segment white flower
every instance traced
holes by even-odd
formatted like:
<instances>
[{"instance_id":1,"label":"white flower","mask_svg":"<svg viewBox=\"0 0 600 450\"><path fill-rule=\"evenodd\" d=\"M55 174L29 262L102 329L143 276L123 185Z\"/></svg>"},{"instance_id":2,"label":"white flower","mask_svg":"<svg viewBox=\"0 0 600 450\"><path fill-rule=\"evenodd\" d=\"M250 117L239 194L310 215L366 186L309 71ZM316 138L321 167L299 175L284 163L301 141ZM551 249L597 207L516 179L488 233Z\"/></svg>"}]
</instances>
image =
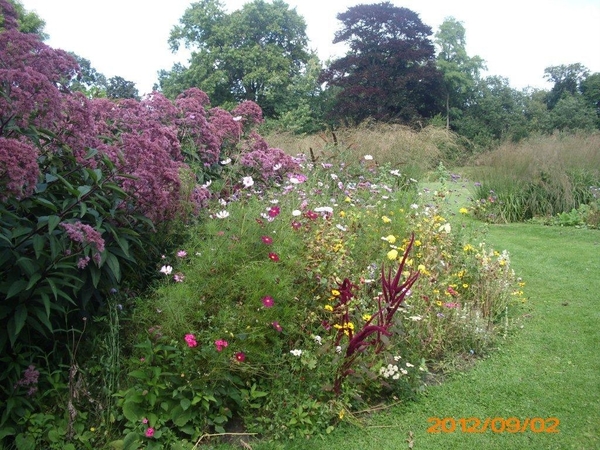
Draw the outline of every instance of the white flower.
<instances>
[{"instance_id":1,"label":"white flower","mask_svg":"<svg viewBox=\"0 0 600 450\"><path fill-rule=\"evenodd\" d=\"M226 165L232 162L231 158L227 158L224 160L220 161L221 166L222 165Z\"/></svg>"},{"instance_id":2,"label":"white flower","mask_svg":"<svg viewBox=\"0 0 600 450\"><path fill-rule=\"evenodd\" d=\"M225 206L227 205L227 201L221 198L220 200L219 198L219 203L221 206Z\"/></svg>"},{"instance_id":3,"label":"white flower","mask_svg":"<svg viewBox=\"0 0 600 450\"><path fill-rule=\"evenodd\" d=\"M274 165L272 169L273 171L277 171L282 168L282 164L278 163Z\"/></svg>"},{"instance_id":4,"label":"white flower","mask_svg":"<svg viewBox=\"0 0 600 450\"><path fill-rule=\"evenodd\" d=\"M342 349L342 348L341 346L337 346L336 349L336 353L341 353Z\"/></svg>"},{"instance_id":5,"label":"white flower","mask_svg":"<svg viewBox=\"0 0 600 450\"><path fill-rule=\"evenodd\" d=\"M244 187L248 188L253 186L254 185L254 181L252 177L251 176L247 176L242 179L242 184L243 182Z\"/></svg>"},{"instance_id":6,"label":"white flower","mask_svg":"<svg viewBox=\"0 0 600 450\"><path fill-rule=\"evenodd\" d=\"M293 349L295 350L291 350L290 353L295 356L298 357L302 355L303 351L299 349Z\"/></svg>"},{"instance_id":7,"label":"white flower","mask_svg":"<svg viewBox=\"0 0 600 450\"><path fill-rule=\"evenodd\" d=\"M397 361L401 359L401 356L394 356L394 360Z\"/></svg>"},{"instance_id":8,"label":"white flower","mask_svg":"<svg viewBox=\"0 0 600 450\"><path fill-rule=\"evenodd\" d=\"M208 180L205 184L202 185L203 188L207 188L212 184L212 180Z\"/></svg>"},{"instance_id":9,"label":"white flower","mask_svg":"<svg viewBox=\"0 0 600 450\"><path fill-rule=\"evenodd\" d=\"M233 118L234 119L232 120L237 122L242 120L242 116L237 116Z\"/></svg>"},{"instance_id":10,"label":"white flower","mask_svg":"<svg viewBox=\"0 0 600 450\"><path fill-rule=\"evenodd\" d=\"M337 224L336 227L337 228L342 231L344 232L347 231L347 228L340 224Z\"/></svg>"},{"instance_id":11,"label":"white flower","mask_svg":"<svg viewBox=\"0 0 600 450\"><path fill-rule=\"evenodd\" d=\"M401 175L400 171L398 170L391 170L390 173L391 174L395 176L400 177Z\"/></svg>"},{"instance_id":12,"label":"white flower","mask_svg":"<svg viewBox=\"0 0 600 450\"><path fill-rule=\"evenodd\" d=\"M166 275L170 275L171 274L173 269L172 267L168 265L165 265L161 267L160 272Z\"/></svg>"},{"instance_id":13,"label":"white flower","mask_svg":"<svg viewBox=\"0 0 600 450\"><path fill-rule=\"evenodd\" d=\"M406 367L409 367L410 368L415 366L411 364L412 363L406 362Z\"/></svg>"},{"instance_id":14,"label":"white flower","mask_svg":"<svg viewBox=\"0 0 600 450\"><path fill-rule=\"evenodd\" d=\"M320 336L316 335L315 337L314 335L314 340L318 345L322 345L322 338Z\"/></svg>"},{"instance_id":15,"label":"white flower","mask_svg":"<svg viewBox=\"0 0 600 450\"><path fill-rule=\"evenodd\" d=\"M373 156L368 154L366 155L364 155L364 160L368 160L367 161L373 160Z\"/></svg>"},{"instance_id":16,"label":"white flower","mask_svg":"<svg viewBox=\"0 0 600 450\"><path fill-rule=\"evenodd\" d=\"M414 209L418 209L419 207L419 205L417 204L412 204L411 203L410 208Z\"/></svg>"},{"instance_id":17,"label":"white flower","mask_svg":"<svg viewBox=\"0 0 600 450\"><path fill-rule=\"evenodd\" d=\"M219 219L224 219L228 217L230 215L228 211L223 210L215 214L215 217Z\"/></svg>"},{"instance_id":18,"label":"white flower","mask_svg":"<svg viewBox=\"0 0 600 450\"><path fill-rule=\"evenodd\" d=\"M292 216L296 217L301 216L302 212L299 210L293 210L292 212Z\"/></svg>"},{"instance_id":19,"label":"white flower","mask_svg":"<svg viewBox=\"0 0 600 450\"><path fill-rule=\"evenodd\" d=\"M410 316L409 319L413 321L418 321L422 320L422 317L420 316Z\"/></svg>"},{"instance_id":20,"label":"white flower","mask_svg":"<svg viewBox=\"0 0 600 450\"><path fill-rule=\"evenodd\" d=\"M444 232L447 234L449 234L451 231L451 227L450 223L446 223L442 225L438 228L439 233L440 232Z\"/></svg>"},{"instance_id":21,"label":"white flower","mask_svg":"<svg viewBox=\"0 0 600 450\"><path fill-rule=\"evenodd\" d=\"M333 213L333 209L332 207L324 206L322 207L318 207L313 211L318 212Z\"/></svg>"},{"instance_id":22,"label":"white flower","mask_svg":"<svg viewBox=\"0 0 600 450\"><path fill-rule=\"evenodd\" d=\"M394 376L393 374L392 379L397 380L400 378L400 374L398 373L394 374Z\"/></svg>"},{"instance_id":23,"label":"white flower","mask_svg":"<svg viewBox=\"0 0 600 450\"><path fill-rule=\"evenodd\" d=\"M300 180L296 177L290 177L289 180L290 183L293 184L299 184L300 182Z\"/></svg>"},{"instance_id":24,"label":"white flower","mask_svg":"<svg viewBox=\"0 0 600 450\"><path fill-rule=\"evenodd\" d=\"M401 369L399 370L403 373L402 374L406 375L408 373L405 369Z\"/></svg>"},{"instance_id":25,"label":"white flower","mask_svg":"<svg viewBox=\"0 0 600 450\"><path fill-rule=\"evenodd\" d=\"M336 174L332 173L331 175L330 173L330 177L334 180L338 179L338 176Z\"/></svg>"}]
</instances>

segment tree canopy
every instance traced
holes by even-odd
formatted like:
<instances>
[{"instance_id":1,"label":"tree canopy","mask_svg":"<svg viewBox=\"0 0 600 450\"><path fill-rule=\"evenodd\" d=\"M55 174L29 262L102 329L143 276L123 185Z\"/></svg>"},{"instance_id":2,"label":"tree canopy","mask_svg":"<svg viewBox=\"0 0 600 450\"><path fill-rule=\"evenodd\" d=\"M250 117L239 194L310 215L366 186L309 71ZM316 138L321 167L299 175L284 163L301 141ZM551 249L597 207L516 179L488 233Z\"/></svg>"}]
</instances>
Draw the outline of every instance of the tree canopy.
<instances>
[{"instance_id":1,"label":"tree canopy","mask_svg":"<svg viewBox=\"0 0 600 450\"><path fill-rule=\"evenodd\" d=\"M446 102L446 128L450 127L451 108L461 110L472 94L479 77L479 71L484 68L484 62L479 56L469 57L466 51L466 31L462 23L451 16L444 20L435 36L435 41L439 48L437 63L439 70L443 73Z\"/></svg>"},{"instance_id":2,"label":"tree canopy","mask_svg":"<svg viewBox=\"0 0 600 450\"><path fill-rule=\"evenodd\" d=\"M431 28L422 23L417 13L402 7L397 7L388 2L378 4L353 6L336 17L342 22L342 28L336 32L333 43L347 43L350 49L345 56L332 62L322 75L321 80L330 87L338 90L332 114L338 118L358 122L370 117L377 119L409 123L419 121L425 117L430 117L440 110L442 79L441 74L435 66L435 49L429 37L432 33Z\"/></svg>"},{"instance_id":3,"label":"tree canopy","mask_svg":"<svg viewBox=\"0 0 600 450\"><path fill-rule=\"evenodd\" d=\"M218 0L202 0L191 5L180 20L180 24L172 29L169 41L172 50L177 51L182 43L193 52L188 67L179 64L174 66L170 72L164 71L160 73L160 87L167 96L175 96L185 89L194 86L206 91L214 105L225 105L246 100L255 101L261 106L265 115L269 117L276 114L276 104L282 100L292 79L300 74L310 58L307 48L306 25L302 17L281 0L276 0L271 3L259 0L245 4L240 10L227 14Z\"/></svg>"}]
</instances>

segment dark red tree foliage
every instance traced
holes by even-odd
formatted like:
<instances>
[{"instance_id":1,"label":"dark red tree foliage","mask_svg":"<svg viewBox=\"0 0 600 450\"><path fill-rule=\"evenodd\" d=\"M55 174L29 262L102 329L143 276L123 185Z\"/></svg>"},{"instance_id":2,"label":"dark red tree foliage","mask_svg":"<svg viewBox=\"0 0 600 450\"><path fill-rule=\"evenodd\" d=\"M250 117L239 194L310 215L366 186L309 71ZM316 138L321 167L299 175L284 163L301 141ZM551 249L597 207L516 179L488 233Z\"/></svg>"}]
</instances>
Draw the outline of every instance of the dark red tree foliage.
<instances>
[{"instance_id":1,"label":"dark red tree foliage","mask_svg":"<svg viewBox=\"0 0 600 450\"><path fill-rule=\"evenodd\" d=\"M418 14L406 8L398 7L386 2L378 4L353 6L337 16L344 26L335 35L334 43L347 43L350 48L346 56L334 61L321 75L321 81L340 90L336 98L336 104L332 111L333 118L361 122L367 118L408 123L414 123L422 117L429 117L439 112L441 93L441 75L435 66L435 49L429 37L432 33L431 28L421 22Z\"/></svg>"}]
</instances>

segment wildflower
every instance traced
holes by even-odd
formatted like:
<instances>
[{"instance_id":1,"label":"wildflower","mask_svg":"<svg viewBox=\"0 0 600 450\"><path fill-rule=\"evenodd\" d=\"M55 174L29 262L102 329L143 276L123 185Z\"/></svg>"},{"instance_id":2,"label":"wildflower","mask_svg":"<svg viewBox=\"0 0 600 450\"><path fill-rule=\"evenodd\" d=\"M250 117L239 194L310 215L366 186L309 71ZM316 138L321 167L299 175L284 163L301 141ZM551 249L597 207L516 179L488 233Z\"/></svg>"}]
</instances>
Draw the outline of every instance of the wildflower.
<instances>
[{"instance_id":1,"label":"wildflower","mask_svg":"<svg viewBox=\"0 0 600 450\"><path fill-rule=\"evenodd\" d=\"M393 260L397 259L398 255L398 251L395 249L391 249L387 254L387 258L391 260Z\"/></svg>"},{"instance_id":2,"label":"wildflower","mask_svg":"<svg viewBox=\"0 0 600 450\"><path fill-rule=\"evenodd\" d=\"M177 282L183 282L185 278L184 274L178 273L174 275L174 281Z\"/></svg>"},{"instance_id":3,"label":"wildflower","mask_svg":"<svg viewBox=\"0 0 600 450\"><path fill-rule=\"evenodd\" d=\"M280 207L278 206L273 206L268 209L268 216L272 218L273 218L277 217L280 213Z\"/></svg>"},{"instance_id":4,"label":"wildflower","mask_svg":"<svg viewBox=\"0 0 600 450\"><path fill-rule=\"evenodd\" d=\"M314 210L316 212L322 212L330 214L333 213L333 208L325 206L321 207L319 207Z\"/></svg>"},{"instance_id":5,"label":"wildflower","mask_svg":"<svg viewBox=\"0 0 600 450\"><path fill-rule=\"evenodd\" d=\"M311 220L314 220L318 218L319 216L317 213L311 210L310 210L305 213L305 216Z\"/></svg>"},{"instance_id":6,"label":"wildflower","mask_svg":"<svg viewBox=\"0 0 600 450\"><path fill-rule=\"evenodd\" d=\"M371 321L372 315L368 314L363 314L363 316L362 317L365 322L368 322L370 319Z\"/></svg>"},{"instance_id":7,"label":"wildflower","mask_svg":"<svg viewBox=\"0 0 600 450\"><path fill-rule=\"evenodd\" d=\"M337 347L336 345L336 353L341 353L342 349L342 347L338 345Z\"/></svg>"},{"instance_id":8,"label":"wildflower","mask_svg":"<svg viewBox=\"0 0 600 450\"><path fill-rule=\"evenodd\" d=\"M276 163L278 164L275 164L272 168L273 171L277 171L281 169L283 167L281 163Z\"/></svg>"},{"instance_id":9,"label":"wildflower","mask_svg":"<svg viewBox=\"0 0 600 450\"><path fill-rule=\"evenodd\" d=\"M293 349L295 350L291 350L290 353L295 356L298 357L302 355L303 351L299 349Z\"/></svg>"},{"instance_id":10,"label":"wildflower","mask_svg":"<svg viewBox=\"0 0 600 450\"><path fill-rule=\"evenodd\" d=\"M406 367L412 368L413 367L415 366L411 364L412 363L406 362Z\"/></svg>"},{"instance_id":11,"label":"wildflower","mask_svg":"<svg viewBox=\"0 0 600 450\"><path fill-rule=\"evenodd\" d=\"M324 308L326 311L331 312L335 309L330 305L326 305Z\"/></svg>"},{"instance_id":12,"label":"wildflower","mask_svg":"<svg viewBox=\"0 0 600 450\"><path fill-rule=\"evenodd\" d=\"M396 241L396 237L393 235L389 235L386 237L382 237L381 239L386 241L391 244L394 244Z\"/></svg>"},{"instance_id":13,"label":"wildflower","mask_svg":"<svg viewBox=\"0 0 600 450\"><path fill-rule=\"evenodd\" d=\"M148 423L148 419L147 418L143 418L142 421L143 424L147 424Z\"/></svg>"},{"instance_id":14,"label":"wildflower","mask_svg":"<svg viewBox=\"0 0 600 450\"><path fill-rule=\"evenodd\" d=\"M243 177L242 182L244 186L244 187L249 188L253 186L254 185L254 181L252 177L250 176L246 176L248 177Z\"/></svg>"},{"instance_id":15,"label":"wildflower","mask_svg":"<svg viewBox=\"0 0 600 450\"><path fill-rule=\"evenodd\" d=\"M215 214L215 217L219 219L224 219L228 217L230 215L228 211L223 210Z\"/></svg>"},{"instance_id":16,"label":"wildflower","mask_svg":"<svg viewBox=\"0 0 600 450\"><path fill-rule=\"evenodd\" d=\"M390 174L395 176L400 177L401 175L400 171L396 169L394 170L390 170Z\"/></svg>"},{"instance_id":17,"label":"wildflower","mask_svg":"<svg viewBox=\"0 0 600 450\"><path fill-rule=\"evenodd\" d=\"M263 243L267 245L271 245L273 243L273 239L271 237L267 236L262 236L261 239Z\"/></svg>"},{"instance_id":18,"label":"wildflower","mask_svg":"<svg viewBox=\"0 0 600 450\"><path fill-rule=\"evenodd\" d=\"M275 262L278 262L280 258L279 257L276 253L272 252L270 252L268 256L269 258L270 259Z\"/></svg>"},{"instance_id":19,"label":"wildflower","mask_svg":"<svg viewBox=\"0 0 600 450\"><path fill-rule=\"evenodd\" d=\"M230 159L232 158L226 158L225 160L221 160L220 163L222 165L226 165L230 164L232 160Z\"/></svg>"},{"instance_id":20,"label":"wildflower","mask_svg":"<svg viewBox=\"0 0 600 450\"><path fill-rule=\"evenodd\" d=\"M331 292L334 297L336 297L340 295L340 291L336 289L332 289L332 291Z\"/></svg>"},{"instance_id":21,"label":"wildflower","mask_svg":"<svg viewBox=\"0 0 600 450\"><path fill-rule=\"evenodd\" d=\"M192 348L197 346L198 345L195 337L194 334L186 334L184 338L188 346L188 347Z\"/></svg>"},{"instance_id":22,"label":"wildflower","mask_svg":"<svg viewBox=\"0 0 600 450\"><path fill-rule=\"evenodd\" d=\"M364 160L368 161L373 160L373 156L368 154L366 155L364 155Z\"/></svg>"},{"instance_id":23,"label":"wildflower","mask_svg":"<svg viewBox=\"0 0 600 450\"><path fill-rule=\"evenodd\" d=\"M246 358L246 355L242 352L237 352L235 355L235 357L236 361L240 362L244 362Z\"/></svg>"},{"instance_id":24,"label":"wildflower","mask_svg":"<svg viewBox=\"0 0 600 450\"><path fill-rule=\"evenodd\" d=\"M277 332L282 332L282 328L278 322L277 321L273 321L271 325Z\"/></svg>"},{"instance_id":25,"label":"wildflower","mask_svg":"<svg viewBox=\"0 0 600 450\"><path fill-rule=\"evenodd\" d=\"M422 317L420 316L410 316L409 319L413 321L418 321L422 320Z\"/></svg>"},{"instance_id":26,"label":"wildflower","mask_svg":"<svg viewBox=\"0 0 600 450\"><path fill-rule=\"evenodd\" d=\"M382 216L381 218L384 223L390 223L391 221L391 219L390 218L386 216Z\"/></svg>"},{"instance_id":27,"label":"wildflower","mask_svg":"<svg viewBox=\"0 0 600 450\"><path fill-rule=\"evenodd\" d=\"M444 306L448 308L457 308L459 305L459 303L453 302L448 302L444 303Z\"/></svg>"},{"instance_id":28,"label":"wildflower","mask_svg":"<svg viewBox=\"0 0 600 450\"><path fill-rule=\"evenodd\" d=\"M216 340L214 343L218 352L221 352L223 349L224 348L228 346L228 342L224 340Z\"/></svg>"},{"instance_id":29,"label":"wildflower","mask_svg":"<svg viewBox=\"0 0 600 450\"><path fill-rule=\"evenodd\" d=\"M161 267L160 272L166 275L170 275L171 274L173 269L172 267L168 265L165 265Z\"/></svg>"},{"instance_id":30,"label":"wildflower","mask_svg":"<svg viewBox=\"0 0 600 450\"><path fill-rule=\"evenodd\" d=\"M444 232L447 234L451 232L451 227L450 223L446 222L445 224L441 225L438 229L439 232Z\"/></svg>"},{"instance_id":31,"label":"wildflower","mask_svg":"<svg viewBox=\"0 0 600 450\"><path fill-rule=\"evenodd\" d=\"M457 296L458 294L459 293L450 286L447 288L447 292L451 295L453 296Z\"/></svg>"},{"instance_id":32,"label":"wildflower","mask_svg":"<svg viewBox=\"0 0 600 450\"><path fill-rule=\"evenodd\" d=\"M292 216L296 217L301 216L302 212L299 210L293 210L292 212Z\"/></svg>"},{"instance_id":33,"label":"wildflower","mask_svg":"<svg viewBox=\"0 0 600 450\"><path fill-rule=\"evenodd\" d=\"M314 335L314 340L316 344L321 345L322 345L322 338L320 336L316 335L315 337Z\"/></svg>"},{"instance_id":34,"label":"wildflower","mask_svg":"<svg viewBox=\"0 0 600 450\"><path fill-rule=\"evenodd\" d=\"M468 214L468 209L464 207L463 207L459 209L459 213L462 214Z\"/></svg>"},{"instance_id":35,"label":"wildflower","mask_svg":"<svg viewBox=\"0 0 600 450\"><path fill-rule=\"evenodd\" d=\"M299 230L302 226L302 224L300 222L296 221L292 221L291 225L294 230Z\"/></svg>"},{"instance_id":36,"label":"wildflower","mask_svg":"<svg viewBox=\"0 0 600 450\"><path fill-rule=\"evenodd\" d=\"M154 428L150 427L148 428L147 428L145 432L145 436L149 438L153 437L155 432Z\"/></svg>"},{"instance_id":37,"label":"wildflower","mask_svg":"<svg viewBox=\"0 0 600 450\"><path fill-rule=\"evenodd\" d=\"M262 303L265 308L270 308L274 306L274 301L272 297L270 296L266 296L262 298Z\"/></svg>"}]
</instances>

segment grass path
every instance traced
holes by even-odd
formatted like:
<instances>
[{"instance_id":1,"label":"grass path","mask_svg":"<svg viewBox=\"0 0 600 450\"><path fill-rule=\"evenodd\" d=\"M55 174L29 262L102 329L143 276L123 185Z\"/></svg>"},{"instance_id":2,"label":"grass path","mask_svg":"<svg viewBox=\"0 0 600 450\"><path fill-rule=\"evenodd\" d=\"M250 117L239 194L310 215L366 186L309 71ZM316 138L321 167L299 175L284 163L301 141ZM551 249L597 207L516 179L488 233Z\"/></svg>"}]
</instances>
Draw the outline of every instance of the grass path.
<instances>
[{"instance_id":1,"label":"grass path","mask_svg":"<svg viewBox=\"0 0 600 450\"><path fill-rule=\"evenodd\" d=\"M600 449L600 231L552 227L527 224L491 225L486 241L498 250L506 249L510 252L512 268L527 282L525 290L530 311L522 320L522 329L502 342L498 350L466 372L457 375L441 385L428 388L427 393L418 402L395 406L364 421L362 427L343 423L329 436L308 441L252 444L254 450L279 449L318 450L485 449L529 449L533 450L568 449L589 450ZM474 417L482 419L500 417L559 419L558 433L506 432L463 433L457 425L457 431L450 433L427 433L431 417L460 419ZM460 190L451 201L450 209L457 209L463 201Z\"/></svg>"}]
</instances>

